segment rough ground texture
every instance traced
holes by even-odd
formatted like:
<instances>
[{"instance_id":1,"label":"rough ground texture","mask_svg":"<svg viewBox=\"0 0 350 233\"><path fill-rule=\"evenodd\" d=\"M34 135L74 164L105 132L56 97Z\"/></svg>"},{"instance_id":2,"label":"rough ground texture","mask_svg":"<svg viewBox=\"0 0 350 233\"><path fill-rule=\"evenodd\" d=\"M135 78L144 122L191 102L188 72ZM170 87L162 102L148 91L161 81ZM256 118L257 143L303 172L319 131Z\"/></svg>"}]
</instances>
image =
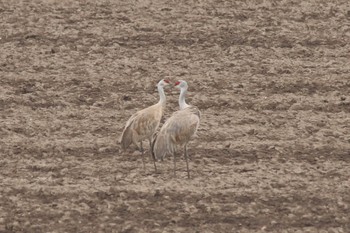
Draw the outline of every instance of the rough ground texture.
<instances>
[{"instance_id":1,"label":"rough ground texture","mask_svg":"<svg viewBox=\"0 0 350 233\"><path fill-rule=\"evenodd\" d=\"M145 0L135 1L11 0L0 0L0 232L335 232L350 232L350 95L350 4L348 0L330 1L313 0L249 1L210 0L177 1ZM172 80L186 79L190 86L188 101L203 111L198 135L189 146L192 157L190 164L192 179L186 179L184 156L178 156L178 176L173 178L171 157L159 165L160 173L155 175L147 150L147 168L143 172L140 153L131 148L125 152L121 151L118 139L125 123L131 114L159 101L155 86L159 79L167 77ZM178 91L167 89L168 101L165 118L177 109Z\"/></svg>"}]
</instances>

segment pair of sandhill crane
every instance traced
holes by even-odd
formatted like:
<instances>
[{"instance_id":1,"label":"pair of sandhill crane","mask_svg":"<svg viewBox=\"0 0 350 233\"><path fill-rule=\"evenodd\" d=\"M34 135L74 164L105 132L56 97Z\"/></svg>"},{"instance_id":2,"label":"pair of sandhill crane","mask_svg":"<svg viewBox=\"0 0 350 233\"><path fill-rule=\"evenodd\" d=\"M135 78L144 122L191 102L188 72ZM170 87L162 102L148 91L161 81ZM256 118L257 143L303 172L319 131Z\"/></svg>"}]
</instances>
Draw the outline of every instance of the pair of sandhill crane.
<instances>
[{"instance_id":1,"label":"pair of sandhill crane","mask_svg":"<svg viewBox=\"0 0 350 233\"><path fill-rule=\"evenodd\" d=\"M174 176L176 176L176 162L175 153L178 147L184 147L184 154L186 161L188 179L190 178L187 149L187 145L192 137L196 134L197 129L199 125L200 116L200 112L197 107L189 105L185 102L185 97L188 87L187 81L180 80L175 83L175 87L180 89L179 103L180 109L172 114L170 118L166 120L156 137L154 137L159 126L165 106L166 98L164 91L164 87L170 85L169 80L162 79L157 85L160 98L158 103L149 107L139 111L132 115L127 122L121 137L121 145L124 150L133 143L141 150L143 166L145 169L144 152L142 142L147 139L149 140L150 148L152 154L155 170L157 170L155 160L162 160L168 154L173 155L174 165ZM137 146L139 142L141 146Z\"/></svg>"}]
</instances>

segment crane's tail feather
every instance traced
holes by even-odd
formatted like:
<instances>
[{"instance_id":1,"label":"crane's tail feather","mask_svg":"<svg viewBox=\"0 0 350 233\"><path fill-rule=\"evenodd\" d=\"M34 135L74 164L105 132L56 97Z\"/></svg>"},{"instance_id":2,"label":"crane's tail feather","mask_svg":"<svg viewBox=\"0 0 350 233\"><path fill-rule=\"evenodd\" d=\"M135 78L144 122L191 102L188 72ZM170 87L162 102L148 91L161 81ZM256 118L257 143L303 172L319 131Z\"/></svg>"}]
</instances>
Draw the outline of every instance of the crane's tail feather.
<instances>
[{"instance_id":1,"label":"crane's tail feather","mask_svg":"<svg viewBox=\"0 0 350 233\"><path fill-rule=\"evenodd\" d=\"M131 143L132 145L133 139L133 133L130 127L126 127L128 128L125 128L120 139L120 142L123 150L126 150L130 145Z\"/></svg>"},{"instance_id":2,"label":"crane's tail feather","mask_svg":"<svg viewBox=\"0 0 350 233\"><path fill-rule=\"evenodd\" d=\"M152 150L153 157L157 160L163 160L164 157L168 154L173 154L173 153L175 150L173 143L171 143L169 135L163 133L159 133L155 138L153 143Z\"/></svg>"}]
</instances>

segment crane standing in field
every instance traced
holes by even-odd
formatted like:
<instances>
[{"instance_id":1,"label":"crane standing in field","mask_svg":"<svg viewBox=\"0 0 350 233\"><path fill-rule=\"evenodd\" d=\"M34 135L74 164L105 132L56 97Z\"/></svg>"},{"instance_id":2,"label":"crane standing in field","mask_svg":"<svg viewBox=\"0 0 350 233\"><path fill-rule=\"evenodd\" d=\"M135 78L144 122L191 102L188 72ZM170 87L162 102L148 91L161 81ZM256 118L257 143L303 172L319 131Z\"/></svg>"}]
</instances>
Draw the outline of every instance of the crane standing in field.
<instances>
[{"instance_id":1,"label":"crane standing in field","mask_svg":"<svg viewBox=\"0 0 350 233\"><path fill-rule=\"evenodd\" d=\"M125 150L132 144L136 145L142 153L142 157L143 167L145 170L144 152L142 144L142 141L148 139L150 144L150 150L153 137L160 123L163 113L164 107L165 109L166 97L164 91L164 87L169 85L171 83L167 80L163 79L158 82L157 87L159 93L160 99L158 103L137 112L130 117L126 124L121 137L121 144L123 149ZM155 171L157 170L156 165L154 160ZM138 143L141 143L139 148Z\"/></svg>"},{"instance_id":2,"label":"crane standing in field","mask_svg":"<svg viewBox=\"0 0 350 233\"><path fill-rule=\"evenodd\" d=\"M175 83L175 87L180 89L179 104L180 110L174 112L172 116L165 122L155 140L152 149L154 158L162 160L168 154L173 155L174 163L174 176L176 176L176 163L175 154L177 146L184 147L184 154L186 161L188 179L190 177L188 159L187 149L187 145L192 137L195 135L200 121L200 112L197 107L186 104L185 97L188 87L187 82L183 80L180 80Z\"/></svg>"}]
</instances>

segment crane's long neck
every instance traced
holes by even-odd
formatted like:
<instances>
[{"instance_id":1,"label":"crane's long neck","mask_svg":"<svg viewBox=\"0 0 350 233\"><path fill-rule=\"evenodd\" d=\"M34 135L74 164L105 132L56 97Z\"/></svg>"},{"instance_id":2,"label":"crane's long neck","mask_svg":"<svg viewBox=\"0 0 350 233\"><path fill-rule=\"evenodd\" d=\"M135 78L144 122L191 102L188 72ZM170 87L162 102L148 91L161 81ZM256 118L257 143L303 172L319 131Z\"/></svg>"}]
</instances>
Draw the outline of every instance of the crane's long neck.
<instances>
[{"instance_id":1,"label":"crane's long neck","mask_svg":"<svg viewBox=\"0 0 350 233\"><path fill-rule=\"evenodd\" d=\"M190 105L187 104L185 100L185 96L187 92L187 88L181 88L179 99L179 105L181 110L186 108Z\"/></svg>"},{"instance_id":2,"label":"crane's long neck","mask_svg":"<svg viewBox=\"0 0 350 233\"><path fill-rule=\"evenodd\" d=\"M165 95L163 87L159 86L157 87L159 94L160 98L159 103L163 106L165 105L166 101L166 95Z\"/></svg>"}]
</instances>

